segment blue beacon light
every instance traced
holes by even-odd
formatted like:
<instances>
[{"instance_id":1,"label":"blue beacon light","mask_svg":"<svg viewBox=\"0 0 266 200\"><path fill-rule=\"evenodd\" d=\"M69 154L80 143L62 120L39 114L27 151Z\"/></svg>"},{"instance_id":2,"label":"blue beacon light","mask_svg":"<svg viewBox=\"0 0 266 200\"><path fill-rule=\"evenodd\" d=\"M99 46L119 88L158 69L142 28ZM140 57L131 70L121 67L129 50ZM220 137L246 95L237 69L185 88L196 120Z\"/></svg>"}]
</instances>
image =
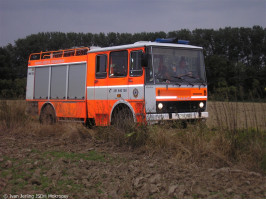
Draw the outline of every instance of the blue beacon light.
<instances>
[{"instance_id":1,"label":"blue beacon light","mask_svg":"<svg viewBox=\"0 0 266 200\"><path fill-rule=\"evenodd\" d=\"M175 38L165 38L167 39L163 38L158 38L154 41L160 43L171 43L184 44L188 45L189 43L189 41L185 40L179 40Z\"/></svg>"}]
</instances>

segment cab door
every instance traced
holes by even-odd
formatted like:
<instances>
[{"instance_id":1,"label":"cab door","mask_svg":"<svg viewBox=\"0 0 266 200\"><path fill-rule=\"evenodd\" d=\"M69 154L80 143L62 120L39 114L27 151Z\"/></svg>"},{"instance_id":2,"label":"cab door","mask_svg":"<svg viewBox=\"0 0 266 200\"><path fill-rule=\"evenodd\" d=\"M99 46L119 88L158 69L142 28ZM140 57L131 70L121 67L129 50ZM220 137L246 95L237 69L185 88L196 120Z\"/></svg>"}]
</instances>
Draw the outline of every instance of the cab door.
<instances>
[{"instance_id":1,"label":"cab door","mask_svg":"<svg viewBox=\"0 0 266 200\"><path fill-rule=\"evenodd\" d=\"M133 108L135 113L136 121L139 122L143 122L144 118L145 109L144 98L144 76L143 69L141 64L141 60L143 52L143 50L141 49L135 49L130 52L129 59L129 74L128 83L129 101Z\"/></svg>"},{"instance_id":2,"label":"cab door","mask_svg":"<svg viewBox=\"0 0 266 200\"><path fill-rule=\"evenodd\" d=\"M143 69L141 65L141 58L143 51L141 50L133 50L130 52L129 71L128 86L129 96L129 100L134 101L134 100L138 101L140 100L144 100L144 76Z\"/></svg>"},{"instance_id":3,"label":"cab door","mask_svg":"<svg viewBox=\"0 0 266 200\"><path fill-rule=\"evenodd\" d=\"M113 108L115 103L118 101L124 101L128 100L128 75L127 77L128 71L128 51L126 50L123 50L119 51L114 51L110 52L109 57L109 68L108 89L108 101L111 109Z\"/></svg>"},{"instance_id":4,"label":"cab door","mask_svg":"<svg viewBox=\"0 0 266 200\"><path fill-rule=\"evenodd\" d=\"M102 54L97 54L95 57L95 62L96 67L95 70L94 91L94 103L95 119L96 125L104 125L102 126L108 125L108 111L109 113L108 104L108 86L107 73L108 55L106 54L100 53Z\"/></svg>"}]
</instances>

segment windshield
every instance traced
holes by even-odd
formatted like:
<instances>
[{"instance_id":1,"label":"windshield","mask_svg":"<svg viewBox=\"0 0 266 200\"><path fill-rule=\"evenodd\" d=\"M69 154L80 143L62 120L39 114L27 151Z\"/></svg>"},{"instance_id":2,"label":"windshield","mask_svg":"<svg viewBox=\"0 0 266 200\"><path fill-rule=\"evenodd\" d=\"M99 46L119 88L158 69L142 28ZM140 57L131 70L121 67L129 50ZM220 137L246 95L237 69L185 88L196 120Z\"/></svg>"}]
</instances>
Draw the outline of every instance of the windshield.
<instances>
[{"instance_id":1,"label":"windshield","mask_svg":"<svg viewBox=\"0 0 266 200\"><path fill-rule=\"evenodd\" d=\"M199 83L204 84L206 83L205 70L204 64L203 55L201 50L189 49L182 49L171 47L149 47L148 50L149 55L150 53L149 66L146 71L146 83L156 83L154 84L166 83L189 84L193 85Z\"/></svg>"}]
</instances>

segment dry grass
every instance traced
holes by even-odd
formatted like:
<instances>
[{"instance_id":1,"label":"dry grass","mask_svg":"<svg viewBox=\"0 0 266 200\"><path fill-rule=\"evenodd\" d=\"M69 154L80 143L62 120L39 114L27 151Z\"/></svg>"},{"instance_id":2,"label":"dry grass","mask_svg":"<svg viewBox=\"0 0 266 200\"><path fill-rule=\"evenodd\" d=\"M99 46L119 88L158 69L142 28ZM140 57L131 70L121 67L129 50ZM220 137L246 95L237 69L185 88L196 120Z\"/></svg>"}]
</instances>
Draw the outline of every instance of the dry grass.
<instances>
[{"instance_id":1,"label":"dry grass","mask_svg":"<svg viewBox=\"0 0 266 200\"><path fill-rule=\"evenodd\" d=\"M59 123L55 125L41 125L37 120L25 115L25 101L0 101L0 134L32 134L36 136L60 138L62 141L66 140L71 143L75 143L87 137L105 142L110 142L118 146L123 146L133 148L142 147L147 153L159 153L176 159L184 163L195 163L196 165L207 166L220 167L236 165L246 169L258 171L266 171L265 138L265 117L264 113L266 104L260 103L238 103L210 102L208 109L210 113L210 117L206 127L201 124L189 125L187 129L176 128L179 124L172 123L161 125L145 126L139 125L127 127L126 131L112 127L96 127L93 129L87 129L83 126L79 124L69 123Z\"/></svg>"},{"instance_id":2,"label":"dry grass","mask_svg":"<svg viewBox=\"0 0 266 200\"><path fill-rule=\"evenodd\" d=\"M208 102L208 111L210 116L207 122L207 125L212 128L215 127L223 128L232 130L237 129L245 129L254 128L258 130L266 130L266 103L258 103L238 102Z\"/></svg>"},{"instance_id":3,"label":"dry grass","mask_svg":"<svg viewBox=\"0 0 266 200\"><path fill-rule=\"evenodd\" d=\"M69 139L74 142L81 140L83 138L88 136L88 130L83 126L79 124L73 123L57 123L54 125L40 124L38 118L30 116L25 113L26 107L26 102L21 100L12 100L8 101L0 101L0 133L7 134L16 134L20 135L27 134L44 137L57 137L61 139Z\"/></svg>"},{"instance_id":4,"label":"dry grass","mask_svg":"<svg viewBox=\"0 0 266 200\"><path fill-rule=\"evenodd\" d=\"M163 151L174 156L183 163L195 163L200 166L206 165L216 167L222 167L236 165L240 165L244 168L252 170L265 170L265 142L264 140L265 136L260 132L239 130L233 134L231 131L226 130L213 130L206 127L204 128L200 128L192 125L185 129L179 129L167 128L160 126L155 126L150 128L149 137L146 144L149 149Z\"/></svg>"},{"instance_id":5,"label":"dry grass","mask_svg":"<svg viewBox=\"0 0 266 200\"><path fill-rule=\"evenodd\" d=\"M19 133L22 130L20 129L24 129L24 125L26 125L28 120L28 116L26 116L25 111L26 106L26 102L24 101L15 100L11 100L9 101L0 101L0 131L3 132L7 131L10 132L10 131Z\"/></svg>"}]
</instances>

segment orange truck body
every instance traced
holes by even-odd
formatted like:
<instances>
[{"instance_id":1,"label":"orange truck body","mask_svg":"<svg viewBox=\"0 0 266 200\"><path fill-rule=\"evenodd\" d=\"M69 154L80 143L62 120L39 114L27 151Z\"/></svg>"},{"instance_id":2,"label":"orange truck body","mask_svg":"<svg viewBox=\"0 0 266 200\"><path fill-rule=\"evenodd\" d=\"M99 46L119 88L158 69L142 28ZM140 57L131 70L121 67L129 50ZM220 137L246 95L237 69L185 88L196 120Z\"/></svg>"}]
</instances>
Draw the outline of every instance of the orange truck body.
<instances>
[{"instance_id":1,"label":"orange truck body","mask_svg":"<svg viewBox=\"0 0 266 200\"><path fill-rule=\"evenodd\" d=\"M179 49L190 49L202 51L201 47L196 47L188 45L166 44L159 44L152 42L140 42L135 44L101 48L79 48L55 51L36 53L30 55L28 63L28 70L26 99L31 109L35 109L33 113L40 115L44 107L48 105L53 108L57 120L72 120L84 122L91 120L98 126L107 126L111 124L113 111L119 105L123 105L129 108L132 113L135 122L144 123L161 120L196 119L204 119L208 117L206 110L207 96L207 85L199 82L193 84L184 82L180 84L165 82L156 83L156 81L151 79L153 83L148 83L146 79L148 67L138 66L135 64L140 62L141 56L157 46L162 47L169 47ZM115 64L119 64L123 65L124 72L120 75L114 76ZM160 55L151 54L152 59L149 60L155 64L157 58L161 59ZM158 109L158 104L163 104L163 110ZM198 104L203 102L205 108L200 108ZM182 105L187 106L187 110L182 109ZM197 59L188 58L188 61ZM185 51L183 55L188 55ZM155 67L153 72L155 75ZM127 64L121 64L123 62Z\"/></svg>"}]
</instances>

